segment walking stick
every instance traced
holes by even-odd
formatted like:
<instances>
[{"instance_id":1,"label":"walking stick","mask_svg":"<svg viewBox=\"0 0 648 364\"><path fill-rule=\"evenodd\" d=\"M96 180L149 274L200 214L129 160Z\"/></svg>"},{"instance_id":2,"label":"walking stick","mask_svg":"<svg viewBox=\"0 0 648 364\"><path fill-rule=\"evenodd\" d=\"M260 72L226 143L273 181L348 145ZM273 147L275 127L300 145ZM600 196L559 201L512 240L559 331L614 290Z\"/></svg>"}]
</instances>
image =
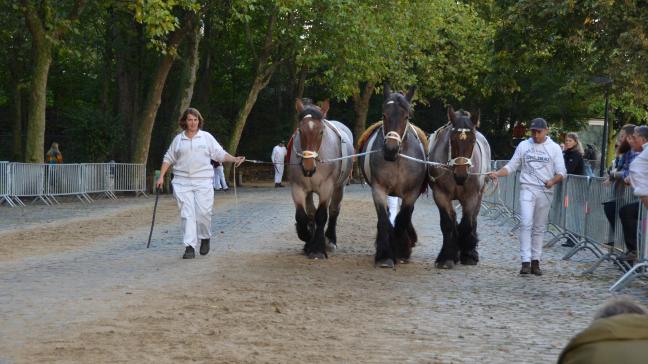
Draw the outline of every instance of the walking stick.
<instances>
[{"instance_id":1,"label":"walking stick","mask_svg":"<svg viewBox=\"0 0 648 364\"><path fill-rule=\"evenodd\" d=\"M156 187L156 195L153 213L152 222L150 231L146 248L149 248L151 241L152 234L154 226L155 220L156 211L158 203L160 189Z\"/></svg>"}]
</instances>

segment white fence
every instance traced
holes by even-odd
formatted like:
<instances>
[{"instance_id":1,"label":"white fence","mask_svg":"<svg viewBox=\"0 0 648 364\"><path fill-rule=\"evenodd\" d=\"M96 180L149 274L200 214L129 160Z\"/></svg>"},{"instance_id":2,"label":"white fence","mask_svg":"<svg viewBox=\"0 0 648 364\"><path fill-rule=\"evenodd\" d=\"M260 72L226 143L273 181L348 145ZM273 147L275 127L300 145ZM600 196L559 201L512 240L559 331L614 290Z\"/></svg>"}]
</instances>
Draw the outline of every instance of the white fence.
<instances>
[{"instance_id":1,"label":"white fence","mask_svg":"<svg viewBox=\"0 0 648 364\"><path fill-rule=\"evenodd\" d=\"M146 170L143 164L113 163L69 164L35 164L0 162L0 205L5 204L12 207L19 205L24 206L23 199L30 198L34 201L40 201L48 205L58 204L56 197L63 196L74 196L83 202L92 202L94 198L99 197L116 198L115 192L132 192L145 194L146 188Z\"/></svg>"}]
</instances>

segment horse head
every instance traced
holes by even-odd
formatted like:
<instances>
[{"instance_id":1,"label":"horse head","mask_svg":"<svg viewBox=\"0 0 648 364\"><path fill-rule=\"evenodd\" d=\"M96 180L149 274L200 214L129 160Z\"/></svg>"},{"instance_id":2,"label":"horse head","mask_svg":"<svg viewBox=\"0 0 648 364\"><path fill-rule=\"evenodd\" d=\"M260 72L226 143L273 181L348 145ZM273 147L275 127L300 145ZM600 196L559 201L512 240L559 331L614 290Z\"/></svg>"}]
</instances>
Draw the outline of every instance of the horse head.
<instances>
[{"instance_id":1,"label":"horse head","mask_svg":"<svg viewBox=\"0 0 648 364\"><path fill-rule=\"evenodd\" d=\"M463 185L468 177L469 168L472 166L472 156L476 141L476 129L479 125L479 111L476 115L472 115L468 112L463 110L455 111L451 105L448 109L448 115L451 126L450 137L449 158L448 165L452 168L455 180L458 185Z\"/></svg>"},{"instance_id":2,"label":"horse head","mask_svg":"<svg viewBox=\"0 0 648 364\"><path fill-rule=\"evenodd\" d=\"M410 103L414 94L414 86L410 87L406 95L399 93L392 93L389 84L385 83L383 89L384 98L383 109L383 129L384 139L383 154L386 161L396 161L406 131L407 125L410 115Z\"/></svg>"},{"instance_id":3,"label":"horse head","mask_svg":"<svg viewBox=\"0 0 648 364\"><path fill-rule=\"evenodd\" d=\"M319 151L321 146L325 128L323 121L330 106L328 99L324 101L321 108L313 104L308 104L304 105L300 99L296 99L296 109L298 113L299 123L298 133L301 147L301 151L295 151L300 158L300 163L304 177L311 177L316 172L317 162L319 159Z\"/></svg>"}]
</instances>

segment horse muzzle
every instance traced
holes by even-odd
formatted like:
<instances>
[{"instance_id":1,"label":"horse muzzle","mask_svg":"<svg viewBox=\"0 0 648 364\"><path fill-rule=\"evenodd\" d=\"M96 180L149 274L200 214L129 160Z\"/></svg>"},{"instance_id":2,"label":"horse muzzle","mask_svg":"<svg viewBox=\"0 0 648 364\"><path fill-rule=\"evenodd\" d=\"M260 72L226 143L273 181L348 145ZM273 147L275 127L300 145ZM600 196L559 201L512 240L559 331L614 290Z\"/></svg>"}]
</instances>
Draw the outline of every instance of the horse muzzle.
<instances>
[{"instance_id":1,"label":"horse muzzle","mask_svg":"<svg viewBox=\"0 0 648 364\"><path fill-rule=\"evenodd\" d=\"M301 166L302 172L305 178L306 177L311 177L315 174L316 170L316 167L314 167L311 169L306 169L303 164Z\"/></svg>"}]
</instances>

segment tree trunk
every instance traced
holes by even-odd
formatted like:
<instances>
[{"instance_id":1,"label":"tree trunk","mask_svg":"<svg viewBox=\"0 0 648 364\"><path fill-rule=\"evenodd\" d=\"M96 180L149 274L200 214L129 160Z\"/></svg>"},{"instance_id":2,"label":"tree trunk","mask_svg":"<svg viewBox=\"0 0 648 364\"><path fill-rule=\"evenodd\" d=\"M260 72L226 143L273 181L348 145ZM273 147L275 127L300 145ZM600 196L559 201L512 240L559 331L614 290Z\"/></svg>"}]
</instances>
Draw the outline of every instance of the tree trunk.
<instances>
[{"instance_id":1,"label":"tree trunk","mask_svg":"<svg viewBox=\"0 0 648 364\"><path fill-rule=\"evenodd\" d=\"M12 161L23 161L22 129L22 88L18 80L16 79L12 86L13 95L13 101L11 107L12 132L13 136L12 147Z\"/></svg>"},{"instance_id":2,"label":"tree trunk","mask_svg":"<svg viewBox=\"0 0 648 364\"><path fill-rule=\"evenodd\" d=\"M198 21L197 13L189 12L185 17L185 21L183 26L175 31L170 37L167 47L170 49L159 63L151 84L141 116L139 118L139 124L135 136L135 144L132 159L133 163L139 163L146 164L148 157L152 130L154 125L158 109L161 102L161 97L168 74L176 57L175 52L178 48L188 29L193 29L193 23Z\"/></svg>"},{"instance_id":3,"label":"tree trunk","mask_svg":"<svg viewBox=\"0 0 648 364\"><path fill-rule=\"evenodd\" d=\"M364 131L366 128L366 126L369 104L370 99L373 93L375 87L375 83L371 82L367 82L362 90L360 85L358 85L358 92L354 93L352 97L354 102L354 109L356 116L354 127L354 133L356 141Z\"/></svg>"},{"instance_id":4,"label":"tree trunk","mask_svg":"<svg viewBox=\"0 0 648 364\"><path fill-rule=\"evenodd\" d=\"M46 119L46 99L48 75L52 60L52 45L43 33L41 40L39 36L32 34L33 38L33 49L34 65L32 73L32 78L29 96L26 143L25 156L25 161L29 163L44 163L44 139Z\"/></svg>"},{"instance_id":5,"label":"tree trunk","mask_svg":"<svg viewBox=\"0 0 648 364\"><path fill-rule=\"evenodd\" d=\"M188 43L188 56L183 68L180 83L181 92L180 92L178 106L176 109L172 122L176 122L183 111L190 107L193 97L199 63L199 47L201 38L200 29L197 22L195 27L189 35L187 39Z\"/></svg>"}]
</instances>

